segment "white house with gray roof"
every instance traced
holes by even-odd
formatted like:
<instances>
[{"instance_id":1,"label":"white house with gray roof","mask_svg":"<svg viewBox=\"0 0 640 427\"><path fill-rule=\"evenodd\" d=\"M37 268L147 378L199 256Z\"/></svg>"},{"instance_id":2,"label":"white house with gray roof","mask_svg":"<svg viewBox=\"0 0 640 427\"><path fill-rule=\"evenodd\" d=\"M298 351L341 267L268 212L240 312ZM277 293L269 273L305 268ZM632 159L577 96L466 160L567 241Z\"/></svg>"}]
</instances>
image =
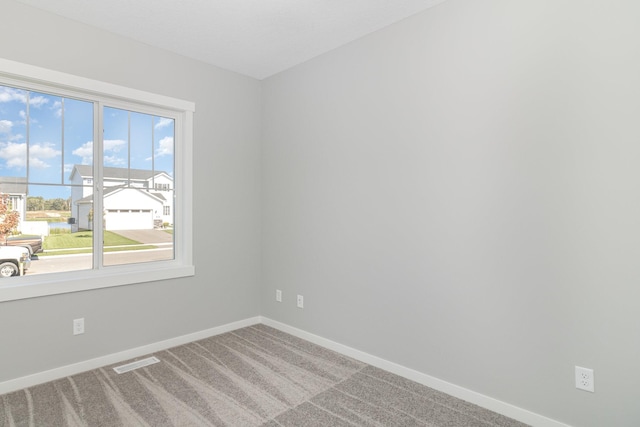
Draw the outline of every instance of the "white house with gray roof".
<instances>
[{"instance_id":1,"label":"white house with gray roof","mask_svg":"<svg viewBox=\"0 0 640 427\"><path fill-rule=\"evenodd\" d=\"M173 224L173 179L169 174L163 171L157 171L137 169L107 167L103 169L103 182L105 187L103 197L105 230L150 229L160 226L165 223ZM75 229L92 229L90 217L93 206L93 167L88 165L74 165L69 179L72 184L71 201L72 217L76 219Z\"/></svg>"},{"instance_id":2,"label":"white house with gray roof","mask_svg":"<svg viewBox=\"0 0 640 427\"><path fill-rule=\"evenodd\" d=\"M11 208L20 213L20 225L25 219L26 213L27 182L26 177L0 177L0 194L4 194L8 195L8 200Z\"/></svg>"}]
</instances>

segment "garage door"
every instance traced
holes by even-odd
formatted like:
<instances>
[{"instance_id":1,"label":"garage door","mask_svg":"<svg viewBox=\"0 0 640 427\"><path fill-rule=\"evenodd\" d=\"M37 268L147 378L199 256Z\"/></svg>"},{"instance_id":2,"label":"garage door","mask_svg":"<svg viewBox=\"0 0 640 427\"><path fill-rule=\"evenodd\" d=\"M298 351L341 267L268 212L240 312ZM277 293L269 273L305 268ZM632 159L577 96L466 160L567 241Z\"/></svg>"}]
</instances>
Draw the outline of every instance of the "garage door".
<instances>
[{"instance_id":1,"label":"garage door","mask_svg":"<svg viewBox=\"0 0 640 427\"><path fill-rule=\"evenodd\" d=\"M105 217L105 228L108 230L128 230L149 229L153 229L153 218L151 210L107 210Z\"/></svg>"}]
</instances>

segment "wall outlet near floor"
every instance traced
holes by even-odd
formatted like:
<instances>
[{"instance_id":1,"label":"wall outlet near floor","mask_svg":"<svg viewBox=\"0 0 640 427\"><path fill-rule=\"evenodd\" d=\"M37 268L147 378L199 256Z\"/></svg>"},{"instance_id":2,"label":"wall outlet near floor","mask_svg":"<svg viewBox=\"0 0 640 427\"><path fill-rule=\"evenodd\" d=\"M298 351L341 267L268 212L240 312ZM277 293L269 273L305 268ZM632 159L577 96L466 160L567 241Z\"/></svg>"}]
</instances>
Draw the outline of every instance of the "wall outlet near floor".
<instances>
[{"instance_id":1,"label":"wall outlet near floor","mask_svg":"<svg viewBox=\"0 0 640 427\"><path fill-rule=\"evenodd\" d=\"M594 392L594 371L591 369L575 366L575 376L576 388L590 392Z\"/></svg>"},{"instance_id":2,"label":"wall outlet near floor","mask_svg":"<svg viewBox=\"0 0 640 427\"><path fill-rule=\"evenodd\" d=\"M84 318L80 318L78 319L74 319L73 322L73 335L77 335L85 333Z\"/></svg>"},{"instance_id":3,"label":"wall outlet near floor","mask_svg":"<svg viewBox=\"0 0 640 427\"><path fill-rule=\"evenodd\" d=\"M282 302L282 291L280 290L276 290L276 301L278 302Z\"/></svg>"},{"instance_id":4,"label":"wall outlet near floor","mask_svg":"<svg viewBox=\"0 0 640 427\"><path fill-rule=\"evenodd\" d=\"M297 295L297 307L302 309L303 307L304 309L304 299L302 295Z\"/></svg>"}]
</instances>

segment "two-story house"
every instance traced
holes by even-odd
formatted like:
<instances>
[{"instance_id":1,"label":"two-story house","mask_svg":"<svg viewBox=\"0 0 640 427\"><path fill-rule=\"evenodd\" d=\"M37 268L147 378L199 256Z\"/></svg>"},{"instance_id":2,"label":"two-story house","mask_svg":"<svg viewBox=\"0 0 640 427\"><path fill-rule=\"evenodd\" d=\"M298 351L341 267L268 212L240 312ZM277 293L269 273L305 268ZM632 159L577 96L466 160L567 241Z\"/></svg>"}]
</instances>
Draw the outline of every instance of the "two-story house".
<instances>
[{"instance_id":1,"label":"two-story house","mask_svg":"<svg viewBox=\"0 0 640 427\"><path fill-rule=\"evenodd\" d=\"M103 218L106 230L149 229L160 226L165 223L173 224L173 179L168 173L161 171L109 167L105 167L103 171L104 178L103 207ZM92 229L93 203L93 167L88 165L74 165L69 179L72 184L71 201L72 216L75 220L74 229Z\"/></svg>"}]
</instances>

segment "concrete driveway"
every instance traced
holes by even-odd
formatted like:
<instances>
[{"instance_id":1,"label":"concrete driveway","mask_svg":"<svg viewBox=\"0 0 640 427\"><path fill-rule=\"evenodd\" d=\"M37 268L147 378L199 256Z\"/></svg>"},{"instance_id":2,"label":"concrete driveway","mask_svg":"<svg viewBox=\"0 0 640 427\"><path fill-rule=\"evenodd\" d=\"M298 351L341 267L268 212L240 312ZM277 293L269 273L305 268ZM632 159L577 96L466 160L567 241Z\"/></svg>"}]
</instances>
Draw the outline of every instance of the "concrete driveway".
<instances>
[{"instance_id":1,"label":"concrete driveway","mask_svg":"<svg viewBox=\"0 0 640 427\"><path fill-rule=\"evenodd\" d=\"M127 238L146 244L164 244L173 242L173 235L162 230L114 230L113 232Z\"/></svg>"}]
</instances>

